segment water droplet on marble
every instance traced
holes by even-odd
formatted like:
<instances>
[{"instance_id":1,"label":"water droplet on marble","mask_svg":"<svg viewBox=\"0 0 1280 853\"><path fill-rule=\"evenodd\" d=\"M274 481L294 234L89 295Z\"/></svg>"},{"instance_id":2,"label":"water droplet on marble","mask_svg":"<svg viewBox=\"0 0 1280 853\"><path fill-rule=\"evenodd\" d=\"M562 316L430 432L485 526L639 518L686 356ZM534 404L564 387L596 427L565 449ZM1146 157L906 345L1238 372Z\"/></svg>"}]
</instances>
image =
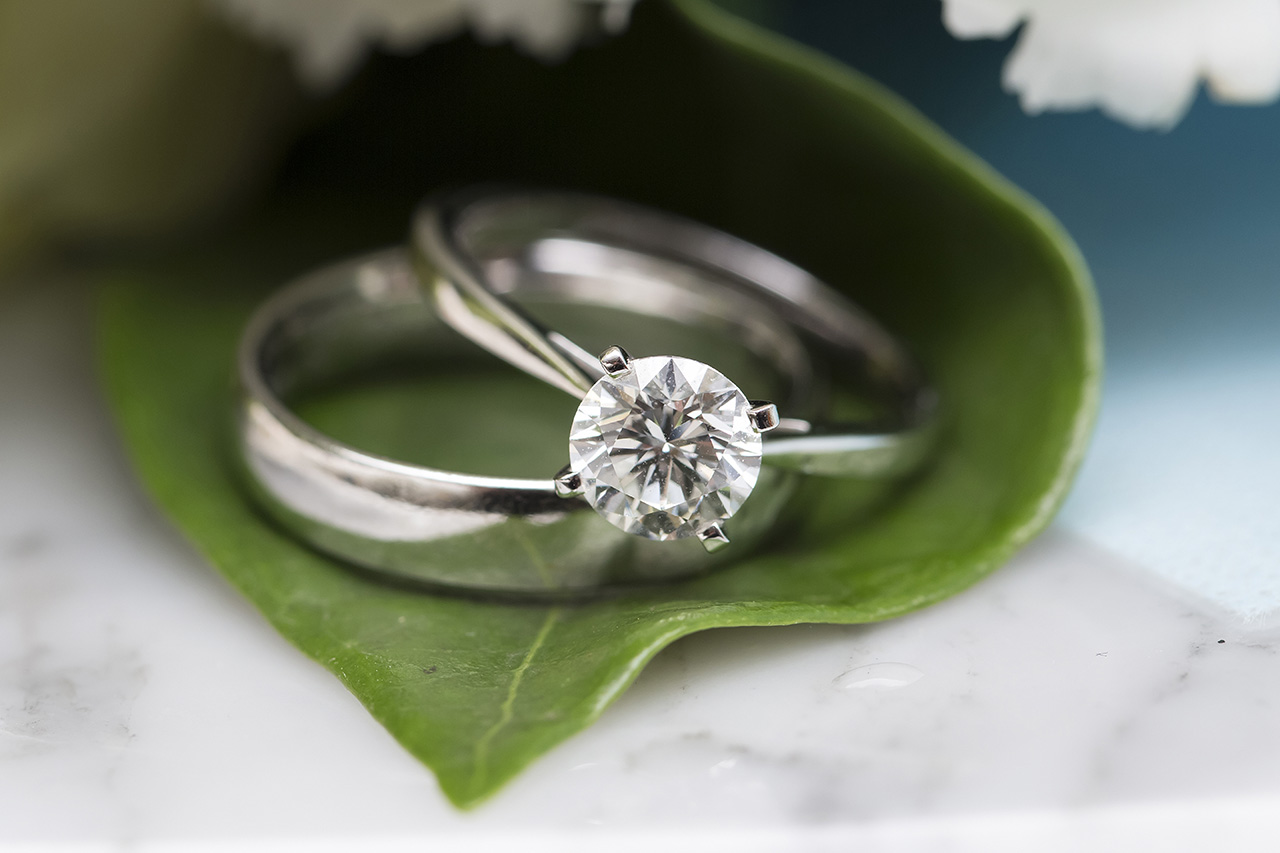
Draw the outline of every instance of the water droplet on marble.
<instances>
[{"instance_id":1,"label":"water droplet on marble","mask_svg":"<svg viewBox=\"0 0 1280 853\"><path fill-rule=\"evenodd\" d=\"M872 688L895 688L907 686L920 679L925 674L919 669L906 663L882 662L862 666L849 670L832 681L834 687L844 690Z\"/></svg>"},{"instance_id":2,"label":"water droplet on marble","mask_svg":"<svg viewBox=\"0 0 1280 853\"><path fill-rule=\"evenodd\" d=\"M714 778L734 769L738 762L736 758L731 758L717 762L709 768L709 775Z\"/></svg>"}]
</instances>

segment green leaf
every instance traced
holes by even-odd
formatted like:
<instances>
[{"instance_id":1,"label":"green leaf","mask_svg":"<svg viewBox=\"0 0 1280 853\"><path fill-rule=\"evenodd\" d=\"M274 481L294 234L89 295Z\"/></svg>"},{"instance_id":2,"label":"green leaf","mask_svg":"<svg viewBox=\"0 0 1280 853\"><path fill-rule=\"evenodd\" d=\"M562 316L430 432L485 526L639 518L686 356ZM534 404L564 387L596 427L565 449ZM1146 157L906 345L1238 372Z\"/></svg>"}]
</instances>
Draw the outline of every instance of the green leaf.
<instances>
[{"instance_id":1,"label":"green leaf","mask_svg":"<svg viewBox=\"0 0 1280 853\"><path fill-rule=\"evenodd\" d=\"M1072 244L1042 210L896 99L840 66L695 2L642 4L629 34L551 68L459 41L412 60L384 60L361 82L362 91L298 150L277 202L242 234L219 238L183 257L116 277L105 290L101 320L104 378L134 463L156 500L219 570L294 644L335 673L404 746L433 769L446 795L459 806L475 805L542 753L594 721L662 647L693 631L729 626L882 620L928 605L977 582L1045 526L1065 493L1094 417L1100 366L1099 324L1087 276ZM484 178L594 188L684 212L772 248L842 288L912 343L940 388L948 422L937 464L873 518L841 525L839 535L799 532L775 548L703 578L620 598L552 607L430 595L380 583L307 550L262 521L242 499L226 461L223 429L233 346L248 311L290 273L400 234L414 195L433 186ZM473 436L412 429L469 392L463 377L444 373L311 400L306 415L324 429L408 456L444 454L479 465L519 461L484 457ZM530 379L491 376L527 398L520 408L547 411L546 446L525 448L528 463L558 468L565 416ZM826 518L852 517L857 486L828 480L814 486Z\"/></svg>"}]
</instances>

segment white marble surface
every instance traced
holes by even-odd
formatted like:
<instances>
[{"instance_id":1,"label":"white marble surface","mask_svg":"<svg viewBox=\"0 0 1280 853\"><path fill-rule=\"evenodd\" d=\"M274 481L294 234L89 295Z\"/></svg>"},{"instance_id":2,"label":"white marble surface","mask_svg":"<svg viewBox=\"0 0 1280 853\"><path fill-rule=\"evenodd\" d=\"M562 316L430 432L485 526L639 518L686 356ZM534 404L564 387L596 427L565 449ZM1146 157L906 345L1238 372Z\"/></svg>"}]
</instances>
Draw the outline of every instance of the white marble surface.
<instances>
[{"instance_id":1,"label":"white marble surface","mask_svg":"<svg viewBox=\"0 0 1280 853\"><path fill-rule=\"evenodd\" d=\"M886 625L718 631L687 639L663 654L596 726L547 755L487 806L464 816L447 806L427 771L404 753L333 678L289 647L157 517L133 483L100 404L87 352L85 308L69 288L43 285L0 302L0 851L33 849L180 851L253 850L837 850L1275 850L1280 843L1280 633L1265 620L1213 605L1059 526L993 578L949 602Z\"/></svg>"}]
</instances>

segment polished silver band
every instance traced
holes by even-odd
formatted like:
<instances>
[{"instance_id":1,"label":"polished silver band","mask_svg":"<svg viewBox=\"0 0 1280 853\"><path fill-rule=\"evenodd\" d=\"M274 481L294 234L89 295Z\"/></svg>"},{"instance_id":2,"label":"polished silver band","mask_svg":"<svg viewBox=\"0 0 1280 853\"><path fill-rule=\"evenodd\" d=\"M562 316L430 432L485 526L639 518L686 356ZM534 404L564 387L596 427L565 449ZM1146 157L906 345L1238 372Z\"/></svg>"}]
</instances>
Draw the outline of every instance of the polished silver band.
<instances>
[{"instance_id":1,"label":"polished silver band","mask_svg":"<svg viewBox=\"0 0 1280 853\"><path fill-rule=\"evenodd\" d=\"M321 270L286 287L257 311L244 332L238 355L235 433L239 460L253 498L276 523L319 550L359 566L444 587L518 594L561 593L669 579L703 571L719 561L696 541L654 542L625 534L599 517L583 502L559 497L554 480L475 476L385 458L338 441L302 421L287 405L294 395L386 362L412 360L439 368L479 350L436 320L402 250L390 250ZM689 279L678 292L657 280L645 303L656 317L670 305L703 335L746 338L761 352L761 390L805 406L810 372L808 357L787 327L751 303L725 313L714 279ZM747 547L767 534L794 487L795 474L779 470L762 472L757 495L734 520L735 542ZM512 285L513 293L556 305L593 306L572 278L528 272ZM511 261L494 255L492 271ZM611 299L594 300L595 307L609 306Z\"/></svg>"},{"instance_id":2,"label":"polished silver band","mask_svg":"<svg viewBox=\"0 0 1280 853\"><path fill-rule=\"evenodd\" d=\"M932 447L936 425L936 398L909 351L852 302L800 268L756 246L710 227L634 204L586 194L485 189L441 194L422 204L415 217L412 234L413 263L440 316L456 330L513 365L579 398L602 377L598 353L543 325L506 297L528 273L571 280L578 297L676 314L688 281L712 278L720 283L712 310L734 316L736 302L745 299L804 334L829 371L824 385L805 407L778 403L784 417L765 439L764 462L809 474L893 479L916 469ZM846 383L857 386L858 396L879 398L879 407L861 421L841 421L833 416L833 398ZM664 280L671 284L666 292L653 286Z\"/></svg>"},{"instance_id":3,"label":"polished silver band","mask_svg":"<svg viewBox=\"0 0 1280 853\"><path fill-rule=\"evenodd\" d=\"M291 285L259 309L245 331L238 357L236 440L248 488L273 521L320 550L359 566L439 586L516 594L565 593L680 577L705 570L722 559L711 553L728 542L720 522L730 517L738 553L767 536L803 473L892 481L920 465L935 429L933 396L907 351L849 301L787 262L721 232L631 205L576 194L449 195L423 207L415 220L412 251L390 250L321 270ZM607 502L604 478L624 468L610 450L593 494L571 466L548 480L477 476L394 460L345 444L305 423L288 406L294 395L387 361L410 358L439 367L487 351L581 400L574 428L592 405L598 423L638 420L650 433L622 435L634 457L639 442L648 469L626 469L611 501L645 513L628 515ZM690 398L630 401L628 411L603 413L600 388L635 380L654 362L664 362ZM654 328L674 323L684 330L667 347L646 335L646 317ZM642 351L683 353L635 360L613 345L620 334ZM835 415L851 399L861 408L861 420L842 420ZM606 331L599 319L612 311L627 318ZM554 317L562 332L547 332L534 316ZM587 321L565 325L565 311L584 310ZM743 392L776 400L785 417L770 403L748 401ZM512 412L512 440L520 441L520 412ZM695 392L679 371L709 384ZM672 433L646 418L674 418ZM740 389L718 372L722 369L745 381ZM691 359L703 345L707 364ZM570 436L571 460L581 437Z\"/></svg>"}]
</instances>

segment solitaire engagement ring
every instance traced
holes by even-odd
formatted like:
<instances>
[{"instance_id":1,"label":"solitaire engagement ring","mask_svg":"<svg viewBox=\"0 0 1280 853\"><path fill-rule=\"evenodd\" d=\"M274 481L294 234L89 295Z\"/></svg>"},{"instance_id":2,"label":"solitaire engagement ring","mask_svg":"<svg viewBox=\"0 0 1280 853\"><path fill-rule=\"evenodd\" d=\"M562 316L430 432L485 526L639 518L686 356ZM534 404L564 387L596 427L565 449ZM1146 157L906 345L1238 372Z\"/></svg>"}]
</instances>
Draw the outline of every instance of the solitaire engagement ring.
<instances>
[{"instance_id":1,"label":"solitaire engagement ring","mask_svg":"<svg viewBox=\"0 0 1280 853\"><path fill-rule=\"evenodd\" d=\"M235 431L237 455L250 494L283 529L326 554L368 569L437 586L519 595L560 594L689 576L747 550L773 533L798 481L808 474L893 482L917 468L929 451L935 418L933 396L905 348L850 302L788 262L716 230L634 205L570 194L469 192L434 198L416 215L410 251L392 249L333 265L298 279L262 306L247 325L238 353ZM298 396L392 363L414 361L434 377L454 376L462 363L494 356L574 396L578 406L567 433L567 466L540 479L484 476L390 458L344 443L306 423L291 407ZM527 411L509 411L503 441L520 447ZM465 412L451 412L459 430L466 430Z\"/></svg>"}]
</instances>

